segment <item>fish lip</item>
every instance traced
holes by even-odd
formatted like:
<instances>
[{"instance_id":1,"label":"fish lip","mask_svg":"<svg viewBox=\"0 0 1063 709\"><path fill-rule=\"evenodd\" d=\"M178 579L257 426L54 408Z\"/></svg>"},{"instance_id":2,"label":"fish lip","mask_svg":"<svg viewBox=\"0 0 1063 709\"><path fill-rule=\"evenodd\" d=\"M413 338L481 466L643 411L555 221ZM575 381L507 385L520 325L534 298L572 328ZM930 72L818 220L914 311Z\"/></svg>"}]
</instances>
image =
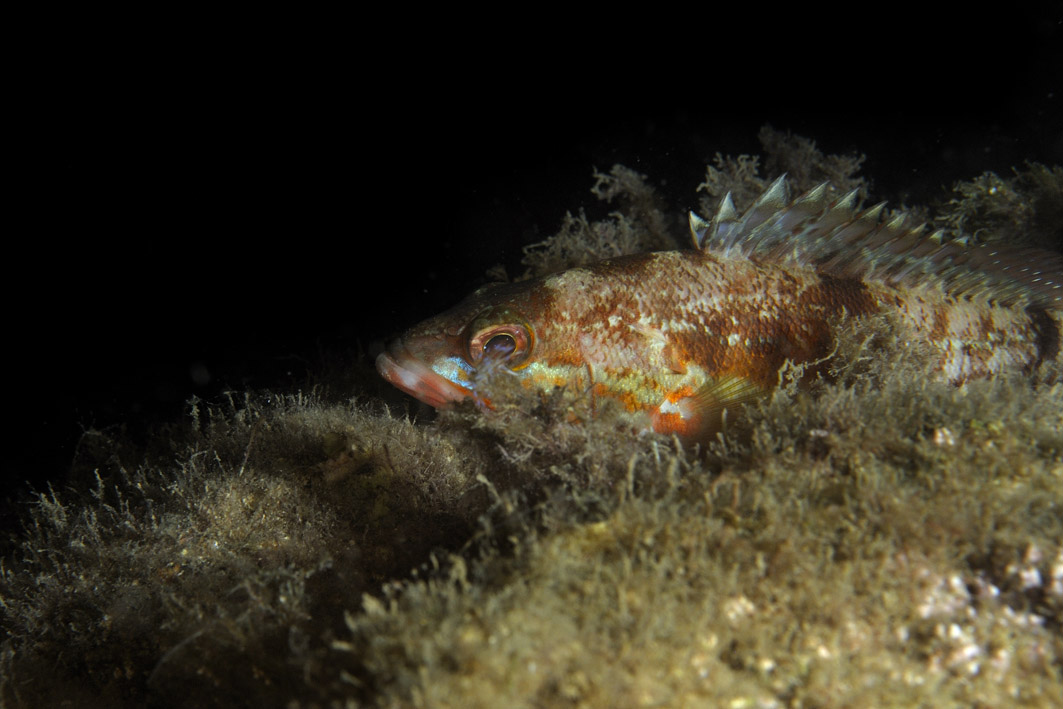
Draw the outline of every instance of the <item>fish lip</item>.
<instances>
[{"instance_id":1,"label":"fish lip","mask_svg":"<svg viewBox=\"0 0 1063 709\"><path fill-rule=\"evenodd\" d=\"M409 353L401 340L395 340L376 358L376 368L383 378L398 389L435 408L447 408L454 403L470 398L474 398L472 392L450 381L432 370L429 366Z\"/></svg>"}]
</instances>

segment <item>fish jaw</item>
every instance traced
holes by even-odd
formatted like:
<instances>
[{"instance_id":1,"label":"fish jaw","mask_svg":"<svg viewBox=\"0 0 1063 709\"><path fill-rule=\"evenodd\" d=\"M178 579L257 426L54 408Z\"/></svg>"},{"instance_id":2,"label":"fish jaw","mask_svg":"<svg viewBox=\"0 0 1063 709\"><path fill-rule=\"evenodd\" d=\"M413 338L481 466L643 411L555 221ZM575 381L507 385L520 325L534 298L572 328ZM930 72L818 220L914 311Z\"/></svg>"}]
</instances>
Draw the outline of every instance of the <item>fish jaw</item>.
<instances>
[{"instance_id":1,"label":"fish jaw","mask_svg":"<svg viewBox=\"0 0 1063 709\"><path fill-rule=\"evenodd\" d=\"M458 402L468 399L479 400L471 390L459 384L455 380L466 374L466 366L457 357L445 357L435 360L434 367L411 353L401 339L390 342L387 350L379 355L376 360L376 368L383 378L398 389L435 408L448 408Z\"/></svg>"}]
</instances>

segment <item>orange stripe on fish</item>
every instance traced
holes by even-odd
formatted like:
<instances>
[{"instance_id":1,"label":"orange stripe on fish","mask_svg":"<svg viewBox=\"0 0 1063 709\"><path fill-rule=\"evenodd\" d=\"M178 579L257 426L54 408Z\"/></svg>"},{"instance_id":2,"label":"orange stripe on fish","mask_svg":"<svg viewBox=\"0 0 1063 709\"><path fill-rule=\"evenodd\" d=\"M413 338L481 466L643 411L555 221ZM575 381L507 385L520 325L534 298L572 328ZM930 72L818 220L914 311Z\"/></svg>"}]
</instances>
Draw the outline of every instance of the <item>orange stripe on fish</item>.
<instances>
[{"instance_id":1,"label":"orange stripe on fish","mask_svg":"<svg viewBox=\"0 0 1063 709\"><path fill-rule=\"evenodd\" d=\"M955 383L1011 370L1030 371L1059 355L1063 281L1063 256L1028 248L971 246L911 227L905 214L882 220L883 205L855 210L855 192L836 198L825 184L791 200L781 177L743 214L737 213L728 194L711 221L690 214L694 250L634 254L532 280L483 288L452 309L414 327L395 340L377 360L378 371L392 384L434 407L445 407L467 398L492 406L482 383L484 370L497 370L521 380L520 392L549 391L560 385L589 397L593 408L600 399L615 400L638 427L700 441L718 429L723 416L775 388L784 363L815 363L829 356L835 340L831 325L843 315L859 317L888 310L896 314L902 337L931 344L939 355L939 377Z\"/></svg>"}]
</instances>

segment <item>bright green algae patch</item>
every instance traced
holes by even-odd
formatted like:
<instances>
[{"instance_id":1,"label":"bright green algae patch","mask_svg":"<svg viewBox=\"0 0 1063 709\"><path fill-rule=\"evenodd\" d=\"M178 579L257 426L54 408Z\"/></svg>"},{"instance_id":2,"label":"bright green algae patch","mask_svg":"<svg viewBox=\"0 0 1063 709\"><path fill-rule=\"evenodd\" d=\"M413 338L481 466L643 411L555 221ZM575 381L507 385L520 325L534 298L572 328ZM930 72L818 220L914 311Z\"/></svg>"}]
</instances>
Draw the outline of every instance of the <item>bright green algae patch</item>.
<instances>
[{"instance_id":1,"label":"bright green algae patch","mask_svg":"<svg viewBox=\"0 0 1063 709\"><path fill-rule=\"evenodd\" d=\"M683 450L667 439L618 431L607 413L587 425L578 398L561 395L484 415L465 409L416 423L367 395L382 386L361 361L352 382L333 389L365 393L357 402L326 395L241 396L209 406L194 402L188 420L158 434L147 450L134 450L100 432L86 433L76 488L37 496L23 533L6 554L0 579L3 643L0 689L3 706L515 706L1058 706L1063 703L1063 388L1057 363L1028 378L1002 378L955 387L932 381L924 355L894 340L887 318L848 325L838 347L833 381L802 391L786 385L771 400L746 412L710 451ZM599 223L571 216L558 236L528 253L534 273L566 266L582 244L603 254L664 243L668 224L643 178L619 167L599 177L598 194L623 204L620 212ZM818 157L810 143L769 133L764 139L802 156L811 181L852 174L860 160ZM755 159L719 159L703 189L759 180ZM1054 172L1036 168L1038 177L1007 184L1059 184ZM987 199L977 180L958 199Z\"/></svg>"}]
</instances>

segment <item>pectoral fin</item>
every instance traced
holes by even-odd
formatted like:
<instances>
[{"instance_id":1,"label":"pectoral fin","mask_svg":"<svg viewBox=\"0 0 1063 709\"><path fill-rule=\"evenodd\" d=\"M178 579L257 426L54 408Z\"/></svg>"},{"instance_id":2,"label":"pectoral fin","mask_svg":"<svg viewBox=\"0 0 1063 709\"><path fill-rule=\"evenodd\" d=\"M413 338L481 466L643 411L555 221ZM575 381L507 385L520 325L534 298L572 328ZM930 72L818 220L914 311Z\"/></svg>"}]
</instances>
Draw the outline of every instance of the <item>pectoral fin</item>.
<instances>
[{"instance_id":1,"label":"pectoral fin","mask_svg":"<svg viewBox=\"0 0 1063 709\"><path fill-rule=\"evenodd\" d=\"M722 428L726 411L733 413L740 407L764 395L765 390L747 378L733 375L723 375L711 379L696 391L686 386L669 393L653 414L653 429L660 433L677 435L685 441L691 443L706 440Z\"/></svg>"}]
</instances>

